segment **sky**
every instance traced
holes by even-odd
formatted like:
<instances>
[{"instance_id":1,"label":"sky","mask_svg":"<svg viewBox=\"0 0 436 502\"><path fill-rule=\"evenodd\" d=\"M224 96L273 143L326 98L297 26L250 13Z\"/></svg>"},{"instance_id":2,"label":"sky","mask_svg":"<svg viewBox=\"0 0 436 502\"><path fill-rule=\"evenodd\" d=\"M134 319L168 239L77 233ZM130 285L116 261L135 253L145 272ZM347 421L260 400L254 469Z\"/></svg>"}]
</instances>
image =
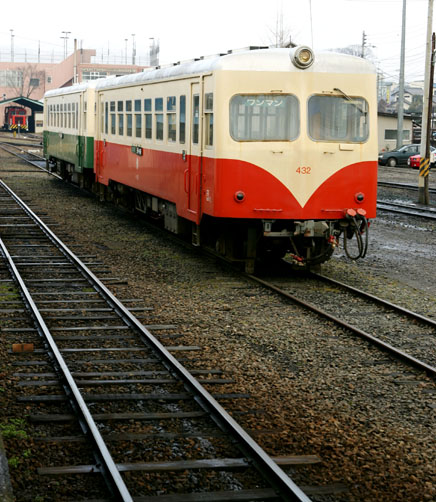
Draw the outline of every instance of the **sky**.
<instances>
[{"instance_id":1,"label":"sky","mask_svg":"<svg viewBox=\"0 0 436 502\"><path fill-rule=\"evenodd\" d=\"M60 37L68 36L67 44L68 54L73 51L73 39L77 39L79 47L98 50L95 62L132 63L133 40L136 46L136 64L148 65L148 51L153 39L160 41L160 64L167 64L253 45L270 45L274 43L278 17L283 17L283 32L291 34L294 43L309 45L316 50L326 50L362 44L362 36L364 31L371 57L387 81L398 81L400 63L402 0L157 0L131 0L98 2L91 0L76 0L72 2L21 0L17 3L2 2L2 22L0 26L0 61L11 61L11 33L13 29L14 61L37 61L38 47L43 62L59 61L64 54L65 40ZM407 0L406 45L406 81L423 80L424 71L428 0Z\"/></svg>"}]
</instances>

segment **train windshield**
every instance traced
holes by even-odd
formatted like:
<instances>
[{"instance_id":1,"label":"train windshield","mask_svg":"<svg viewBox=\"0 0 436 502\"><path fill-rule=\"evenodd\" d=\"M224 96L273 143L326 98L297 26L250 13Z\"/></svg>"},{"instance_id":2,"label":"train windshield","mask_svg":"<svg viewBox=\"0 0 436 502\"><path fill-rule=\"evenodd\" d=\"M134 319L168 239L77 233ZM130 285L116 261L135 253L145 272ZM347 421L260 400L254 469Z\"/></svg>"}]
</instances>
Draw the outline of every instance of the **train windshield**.
<instances>
[{"instance_id":1,"label":"train windshield","mask_svg":"<svg viewBox=\"0 0 436 502\"><path fill-rule=\"evenodd\" d=\"M232 98L230 104L230 131L232 138L238 141L290 141L296 139L299 133L299 123L300 123L298 99L293 95L275 95L259 94L257 95L237 95Z\"/></svg>"},{"instance_id":2,"label":"train windshield","mask_svg":"<svg viewBox=\"0 0 436 502\"><path fill-rule=\"evenodd\" d=\"M317 95L310 97L308 104L308 114L309 134L312 139L319 141L362 142L368 139L369 132L368 105L367 101L362 98L350 98L346 95L342 96L322 96Z\"/></svg>"}]
</instances>

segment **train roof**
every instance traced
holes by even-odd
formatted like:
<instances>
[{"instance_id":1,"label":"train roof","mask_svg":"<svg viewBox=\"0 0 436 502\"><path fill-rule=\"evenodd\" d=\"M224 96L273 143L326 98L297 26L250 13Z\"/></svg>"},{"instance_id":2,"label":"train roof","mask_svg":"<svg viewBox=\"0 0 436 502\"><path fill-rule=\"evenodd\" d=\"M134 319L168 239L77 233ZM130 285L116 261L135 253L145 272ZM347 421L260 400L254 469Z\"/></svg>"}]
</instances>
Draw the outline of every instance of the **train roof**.
<instances>
[{"instance_id":1,"label":"train roof","mask_svg":"<svg viewBox=\"0 0 436 502\"><path fill-rule=\"evenodd\" d=\"M261 49L216 56L182 63L160 68L147 69L139 73L116 77L111 77L98 80L96 84L97 90L151 82L151 81L168 80L192 75L208 73L216 71L255 71L310 72L316 73L320 72L364 74L375 74L376 70L373 64L366 60L355 56L324 51L315 53L315 60L312 66L306 69L297 68L291 61L289 49Z\"/></svg>"},{"instance_id":2,"label":"train roof","mask_svg":"<svg viewBox=\"0 0 436 502\"><path fill-rule=\"evenodd\" d=\"M74 84L71 86L60 88L53 89L48 91L44 94L44 98L49 97L68 94L72 94L77 92L81 92L85 91L90 88L95 88L96 80L84 82L78 84Z\"/></svg>"},{"instance_id":3,"label":"train roof","mask_svg":"<svg viewBox=\"0 0 436 502\"><path fill-rule=\"evenodd\" d=\"M354 56L338 53L324 51L316 52L313 65L305 69L298 68L292 63L289 49L270 49L247 50L223 55L218 55L175 64L164 67L149 68L139 73L116 77L108 77L70 87L48 91L45 97L82 91L92 86L99 90L149 83L156 81L176 79L181 77L199 75L216 71L260 71L326 73L375 74L376 70L374 65L367 60Z\"/></svg>"}]
</instances>

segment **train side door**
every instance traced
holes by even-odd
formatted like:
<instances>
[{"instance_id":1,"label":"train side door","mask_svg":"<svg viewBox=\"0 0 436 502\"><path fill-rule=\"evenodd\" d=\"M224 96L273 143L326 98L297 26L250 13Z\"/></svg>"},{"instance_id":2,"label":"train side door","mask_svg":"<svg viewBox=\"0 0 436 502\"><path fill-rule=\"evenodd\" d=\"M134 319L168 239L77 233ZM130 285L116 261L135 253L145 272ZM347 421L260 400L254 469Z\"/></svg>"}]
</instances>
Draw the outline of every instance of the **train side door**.
<instances>
[{"instance_id":1,"label":"train side door","mask_svg":"<svg viewBox=\"0 0 436 502\"><path fill-rule=\"evenodd\" d=\"M188 211L196 215L195 220L199 224L200 216L200 197L201 189L200 185L201 179L202 155L202 140L201 129L202 125L201 116L201 88L199 83L191 83L191 106L189 150L187 178L185 182L185 188L187 189L188 201Z\"/></svg>"}]
</instances>

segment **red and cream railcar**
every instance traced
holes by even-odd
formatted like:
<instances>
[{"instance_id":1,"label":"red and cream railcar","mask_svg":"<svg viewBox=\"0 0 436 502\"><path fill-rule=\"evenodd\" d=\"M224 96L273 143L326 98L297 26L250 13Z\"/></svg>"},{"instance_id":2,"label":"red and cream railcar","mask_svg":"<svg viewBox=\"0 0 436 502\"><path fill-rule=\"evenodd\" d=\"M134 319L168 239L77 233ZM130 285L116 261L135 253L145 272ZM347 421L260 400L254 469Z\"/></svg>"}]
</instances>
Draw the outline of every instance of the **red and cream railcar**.
<instances>
[{"instance_id":1,"label":"red and cream railcar","mask_svg":"<svg viewBox=\"0 0 436 502\"><path fill-rule=\"evenodd\" d=\"M301 263L319 263L329 258L341 233L360 236L367 229L366 220L376 215L377 142L376 74L373 66L361 58L331 53L313 53L309 48L302 47L294 49L271 49L247 51L146 71L135 75L101 80L96 84L97 126L95 137L95 179L110 193L124 194L137 209L162 217L167 228L179 234L189 228L194 243L205 242L231 258L244 260L250 270L259 255L282 255L289 252Z\"/></svg>"}]
</instances>

